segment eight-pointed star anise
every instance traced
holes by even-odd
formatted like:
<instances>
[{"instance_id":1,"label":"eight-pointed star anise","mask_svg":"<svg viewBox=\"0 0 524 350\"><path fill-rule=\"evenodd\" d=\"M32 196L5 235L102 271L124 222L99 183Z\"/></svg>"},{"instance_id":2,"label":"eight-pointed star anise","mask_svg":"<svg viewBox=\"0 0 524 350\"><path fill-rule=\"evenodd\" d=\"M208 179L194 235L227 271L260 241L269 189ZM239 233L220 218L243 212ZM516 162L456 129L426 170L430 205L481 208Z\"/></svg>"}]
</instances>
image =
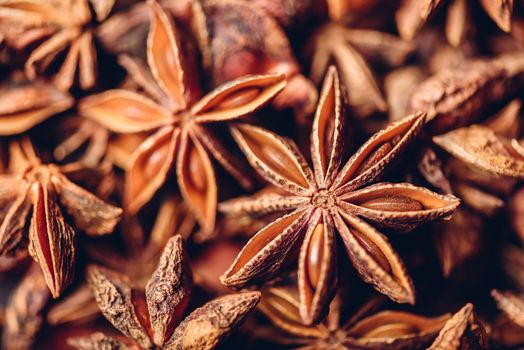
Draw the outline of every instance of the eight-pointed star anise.
<instances>
[{"instance_id":1,"label":"eight-pointed star anise","mask_svg":"<svg viewBox=\"0 0 524 350\"><path fill-rule=\"evenodd\" d=\"M252 113L273 98L286 84L283 75L246 76L223 85L201 98L195 71L191 71L188 60L183 56L178 34L163 9L154 0L151 5L151 22L147 43L147 57L152 76L165 96L158 103L137 93L124 90L112 90L81 100L79 107L80 113L99 122L114 132L131 133L152 130L158 130L138 147L130 160L126 176L125 205L130 214L134 214L148 201L164 182L175 161L179 187L185 200L194 212L203 229L209 232L213 229L215 222L217 195L217 185L209 153L243 184L248 185L249 181L240 171L225 148L206 128L206 124L234 120Z\"/></svg>"},{"instance_id":2,"label":"eight-pointed star anise","mask_svg":"<svg viewBox=\"0 0 524 350\"><path fill-rule=\"evenodd\" d=\"M54 78L56 86L67 91L74 85L77 74L81 89L89 89L95 86L97 57L94 41L95 32L93 25L95 16L97 22L105 20L113 8L115 0L7 0L0 2L0 33L5 36L6 42L15 49L31 49L30 54L25 63L25 72L32 80L43 71L52 69L54 62L62 57L61 53L66 52L65 57L60 63L58 71Z\"/></svg>"},{"instance_id":3,"label":"eight-pointed star anise","mask_svg":"<svg viewBox=\"0 0 524 350\"><path fill-rule=\"evenodd\" d=\"M192 312L184 319L190 296L192 279L181 236L176 235L168 241L161 256L157 267L145 287L133 285L133 280L121 274L96 266L89 266L87 274L88 280L102 313L126 338L121 339L95 332L91 337L71 339L69 343L79 349L197 349L201 350L212 349L243 321L246 316L256 307L260 297L260 292L249 292L227 295L213 300Z\"/></svg>"},{"instance_id":4,"label":"eight-pointed star anise","mask_svg":"<svg viewBox=\"0 0 524 350\"><path fill-rule=\"evenodd\" d=\"M315 117L311 137L311 150L313 165L311 169L294 144L258 127L243 125L233 126L233 135L253 167L268 181L283 190L285 194L271 194L262 197L236 199L221 205L221 210L228 212L256 212L291 211L262 229L248 242L231 267L222 277L222 282L228 286L239 287L273 277L292 256L293 248L300 244L298 275L302 318L305 323L317 322L327 306L336 283L336 233L340 236L353 264L364 280L374 285L376 289L398 302L414 303L415 297L412 282L402 262L388 242L387 238L367 222L398 229L410 229L425 222L449 216L459 204L459 200L449 195L444 196L406 183L395 184L383 183L366 186L378 178L390 162L399 155L424 124L425 116L418 113L392 125L372 136L341 168L343 145L343 124L344 118L340 83L336 70L331 66L325 80Z\"/></svg>"},{"instance_id":5,"label":"eight-pointed star anise","mask_svg":"<svg viewBox=\"0 0 524 350\"><path fill-rule=\"evenodd\" d=\"M96 236L112 232L121 215L121 209L110 205L68 180L59 167L52 164L43 164L36 155L29 140L25 138L18 142L14 141L10 145L10 168L12 174L0 174L0 221L0 256L10 256L25 248L29 239L28 251L41 268L52 296L57 298L72 280L75 257L75 228ZM63 209L74 221L72 225L62 214Z\"/></svg>"}]
</instances>

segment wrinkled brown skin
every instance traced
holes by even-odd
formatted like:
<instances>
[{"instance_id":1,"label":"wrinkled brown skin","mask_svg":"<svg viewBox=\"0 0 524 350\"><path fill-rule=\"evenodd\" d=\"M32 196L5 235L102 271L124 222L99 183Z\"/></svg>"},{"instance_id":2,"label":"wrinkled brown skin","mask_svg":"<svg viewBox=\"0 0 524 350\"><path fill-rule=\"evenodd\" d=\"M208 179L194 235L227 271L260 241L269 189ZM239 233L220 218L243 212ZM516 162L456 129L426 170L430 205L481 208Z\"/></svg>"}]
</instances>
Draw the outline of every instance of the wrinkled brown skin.
<instances>
[{"instance_id":1,"label":"wrinkled brown skin","mask_svg":"<svg viewBox=\"0 0 524 350\"><path fill-rule=\"evenodd\" d=\"M68 341L71 345L83 350L92 349L180 349L211 350L241 324L258 303L260 296L260 292L246 292L228 295L213 299L184 318L191 292L192 276L181 235L175 235L167 241L156 268L145 287L133 285L137 282L127 276L105 268L94 265L88 266L87 279L102 313L111 324L123 334L124 338L116 337L103 333L95 333L88 337L73 338Z\"/></svg>"},{"instance_id":2,"label":"wrinkled brown skin","mask_svg":"<svg viewBox=\"0 0 524 350\"><path fill-rule=\"evenodd\" d=\"M19 141L13 141L9 146L12 174L3 176L7 183L11 182L17 194L12 200L0 226L0 254L4 257L18 256L20 250L26 250L41 267L46 282L54 298L59 297L73 279L76 247L75 238L75 229L81 229L92 235L101 235L111 233L122 215L122 210L106 203L84 189L72 183L61 172L61 168L53 164L43 164L36 154L29 139L25 138ZM66 212L72 217L72 223L63 216Z\"/></svg>"},{"instance_id":3,"label":"wrinkled brown skin","mask_svg":"<svg viewBox=\"0 0 524 350\"><path fill-rule=\"evenodd\" d=\"M439 134L468 124L479 118L488 106L510 96L515 90L515 84L521 84L517 78L520 68L512 68L504 57L500 57L489 60L473 60L467 61L455 68L441 70L420 84L411 97L410 111L423 111L427 113L429 122L425 130L432 134ZM516 65L522 61L522 56L515 56L512 60Z\"/></svg>"}]
</instances>

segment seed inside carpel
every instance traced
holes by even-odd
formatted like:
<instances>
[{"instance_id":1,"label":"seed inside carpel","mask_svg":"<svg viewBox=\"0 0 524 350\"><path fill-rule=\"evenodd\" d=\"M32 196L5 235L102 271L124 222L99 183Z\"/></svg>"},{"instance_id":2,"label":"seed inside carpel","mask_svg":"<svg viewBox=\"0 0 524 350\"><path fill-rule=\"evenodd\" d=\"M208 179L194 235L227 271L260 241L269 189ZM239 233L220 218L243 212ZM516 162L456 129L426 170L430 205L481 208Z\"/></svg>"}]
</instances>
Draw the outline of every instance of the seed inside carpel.
<instances>
[{"instance_id":1,"label":"seed inside carpel","mask_svg":"<svg viewBox=\"0 0 524 350\"><path fill-rule=\"evenodd\" d=\"M392 338L415 334L419 331L415 325L409 324L402 322L398 322L396 323L392 323L379 326L362 335L363 338Z\"/></svg>"},{"instance_id":2,"label":"seed inside carpel","mask_svg":"<svg viewBox=\"0 0 524 350\"><path fill-rule=\"evenodd\" d=\"M257 96L258 96L260 92L260 88L256 87L249 87L240 90L230 95L218 104L219 109L226 109L233 108L244 105L252 100Z\"/></svg>"},{"instance_id":3,"label":"seed inside carpel","mask_svg":"<svg viewBox=\"0 0 524 350\"><path fill-rule=\"evenodd\" d=\"M396 212L411 211L416 211L423 210L424 206L419 201L412 199L408 197L400 196L386 196L365 201L359 204L361 206L369 209L383 211L392 211Z\"/></svg>"},{"instance_id":4,"label":"seed inside carpel","mask_svg":"<svg viewBox=\"0 0 524 350\"><path fill-rule=\"evenodd\" d=\"M352 230L355 233L354 236L366 251L367 253L371 255L373 259L384 271L389 272L391 271L391 267L387 258L377 245L369 239L363 233Z\"/></svg>"},{"instance_id":5,"label":"seed inside carpel","mask_svg":"<svg viewBox=\"0 0 524 350\"><path fill-rule=\"evenodd\" d=\"M323 256L324 234L324 225L320 222L315 228L308 246L307 261L307 273L309 282L312 288L316 288L319 280L322 263Z\"/></svg>"},{"instance_id":6,"label":"seed inside carpel","mask_svg":"<svg viewBox=\"0 0 524 350\"><path fill-rule=\"evenodd\" d=\"M202 192L206 189L206 181L205 170L196 148L192 148L189 152L189 161L188 159L189 167L189 177L191 182L193 186L197 191Z\"/></svg>"}]
</instances>

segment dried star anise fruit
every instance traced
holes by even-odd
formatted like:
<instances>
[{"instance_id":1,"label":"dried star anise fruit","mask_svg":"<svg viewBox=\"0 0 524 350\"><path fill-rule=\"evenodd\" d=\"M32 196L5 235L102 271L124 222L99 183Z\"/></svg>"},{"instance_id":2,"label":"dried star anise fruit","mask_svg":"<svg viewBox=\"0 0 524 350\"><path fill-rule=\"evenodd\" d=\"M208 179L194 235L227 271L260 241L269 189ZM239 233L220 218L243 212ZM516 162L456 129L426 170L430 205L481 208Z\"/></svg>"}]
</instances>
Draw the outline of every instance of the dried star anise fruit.
<instances>
[{"instance_id":1,"label":"dried star anise fruit","mask_svg":"<svg viewBox=\"0 0 524 350\"><path fill-rule=\"evenodd\" d=\"M341 167L343 146L343 128L344 118L341 87L336 69L331 67L325 79L311 134L311 152L314 166L312 170L294 144L266 130L253 126L239 124L233 127L233 134L252 166L269 182L283 191L283 193L232 200L221 205L221 210L228 212L289 212L262 229L248 242L231 267L222 277L222 282L232 288L260 282L276 275L293 255L293 248L299 244L298 275L301 318L307 324L317 322L326 310L336 285L336 235L340 237L354 266L363 279L394 300L401 303L415 303L415 294L411 279L403 263L386 238L368 222L400 230L408 230L426 222L447 217L452 214L459 203L458 199L449 195L439 195L426 189L407 184L378 183L369 185L383 173L386 166L399 155L424 124L425 115L417 114L389 126L373 136Z\"/></svg>"},{"instance_id":2,"label":"dried star anise fruit","mask_svg":"<svg viewBox=\"0 0 524 350\"><path fill-rule=\"evenodd\" d=\"M111 233L118 222L122 213L121 209L110 205L68 180L62 172L60 167L52 164L43 164L36 154L28 138L10 143L10 174L2 174L0 184L3 195L1 199L2 215L0 229L0 255L11 256L21 249L27 249L35 261L40 265L47 284L53 297L57 298L72 280L75 257L75 229L79 229L92 236L97 236Z\"/></svg>"},{"instance_id":3,"label":"dried star anise fruit","mask_svg":"<svg viewBox=\"0 0 524 350\"><path fill-rule=\"evenodd\" d=\"M82 89L90 89L95 86L97 75L97 56L95 44L96 30L94 23L104 21L112 10L115 0L38 0L34 1L20 0L10 0L0 3L0 32L5 38L8 45L18 50L30 49L30 53L25 62L25 71L29 78L34 79L45 71L52 70L54 61L60 59L60 65L53 78L55 85L62 90L68 90L74 85L77 75L79 84ZM67 52L64 59L60 58L63 51Z\"/></svg>"},{"instance_id":4,"label":"dried star anise fruit","mask_svg":"<svg viewBox=\"0 0 524 350\"><path fill-rule=\"evenodd\" d=\"M223 145L207 129L207 124L222 123L241 118L252 113L269 101L286 85L283 75L270 75L248 76L224 84L205 96L201 97L195 72L182 52L180 37L165 11L155 2L150 2L151 22L147 43L147 53L151 83L158 85L163 97L158 103L138 93L124 90L112 90L80 100L79 110L81 114L102 124L112 131L120 133L133 133L152 130L157 131L141 143L130 159L126 174L125 207L130 214L135 214L147 203L166 180L171 169L176 168L178 183L183 196L205 231L212 231L215 225L217 186L210 155L220 163L242 183L248 186L251 181L239 169Z\"/></svg>"},{"instance_id":5,"label":"dried star anise fruit","mask_svg":"<svg viewBox=\"0 0 524 350\"><path fill-rule=\"evenodd\" d=\"M184 318L190 297L192 280L191 273L180 236L175 236L168 241L161 256L157 267L146 285L134 285L134 281L121 274L96 266L90 266L87 272L88 280L102 313L126 338L122 339L100 333L96 333L86 338L74 338L69 340L70 344L78 349L101 349L108 345L110 349L116 348L165 349L212 349L243 321L246 316L256 307L260 297L259 292L247 292L222 296L207 303Z\"/></svg>"}]
</instances>

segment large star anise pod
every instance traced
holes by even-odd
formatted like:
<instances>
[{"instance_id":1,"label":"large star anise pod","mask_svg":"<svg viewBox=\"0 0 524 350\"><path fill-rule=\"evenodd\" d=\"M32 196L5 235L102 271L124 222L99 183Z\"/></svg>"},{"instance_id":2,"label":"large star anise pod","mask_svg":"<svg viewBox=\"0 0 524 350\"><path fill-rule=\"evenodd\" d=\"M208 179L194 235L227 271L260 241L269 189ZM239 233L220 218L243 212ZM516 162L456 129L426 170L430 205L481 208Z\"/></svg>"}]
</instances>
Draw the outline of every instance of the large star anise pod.
<instances>
[{"instance_id":1,"label":"large star anise pod","mask_svg":"<svg viewBox=\"0 0 524 350\"><path fill-rule=\"evenodd\" d=\"M192 312L184 319L184 314L189 302L192 279L181 236L174 236L167 242L156 269L153 273L146 286L133 284L134 281L121 274L96 266L90 266L86 275L102 313L126 338L117 338L97 332L90 337L71 339L70 344L81 350L97 349L212 349L243 321L246 316L256 307L260 297L259 292L247 292L223 296L213 300Z\"/></svg>"},{"instance_id":2,"label":"large star anise pod","mask_svg":"<svg viewBox=\"0 0 524 350\"><path fill-rule=\"evenodd\" d=\"M0 208L2 222L0 226L0 255L11 256L21 249L25 249L29 239L28 251L41 268L48 286L54 298L58 297L72 280L75 257L75 228L95 236L111 233L121 216L121 209L110 205L68 180L59 167L52 164L43 164L36 155L29 140L25 138L18 142L14 141L10 145L10 169L13 174L2 174L0 182ZM62 213L63 209L72 219L73 223L67 222Z\"/></svg>"},{"instance_id":3,"label":"large star anise pod","mask_svg":"<svg viewBox=\"0 0 524 350\"><path fill-rule=\"evenodd\" d=\"M279 337L272 330L270 340L287 344L298 350L337 350L360 349L421 349L428 346L449 319L451 315L445 315L429 318L402 311L385 311L375 312L379 304L376 299L372 299L357 310L349 319L345 320L343 299L338 294L331 304L329 313L323 321L317 325L309 326L302 325L299 312L299 301L295 291L289 288L279 287L271 287L263 291L259 308L270 320L274 325L288 335Z\"/></svg>"},{"instance_id":4,"label":"large star anise pod","mask_svg":"<svg viewBox=\"0 0 524 350\"><path fill-rule=\"evenodd\" d=\"M57 86L64 90L70 89L75 82L75 78L78 74L79 85L83 89L90 89L96 84L96 72L97 56L94 40L95 32L93 24L105 20L113 8L115 0L8 0L0 2L0 33L5 36L6 42L15 49L31 49L30 54L25 63L25 71L29 78L33 79L42 72L51 69L53 63L60 57L62 52L66 52L65 57L60 63L54 81Z\"/></svg>"},{"instance_id":5,"label":"large star anise pod","mask_svg":"<svg viewBox=\"0 0 524 350\"><path fill-rule=\"evenodd\" d=\"M175 163L179 187L184 198L194 212L204 230L212 232L215 222L217 195L217 185L209 153L242 183L248 186L249 180L241 172L227 151L206 127L206 124L231 121L250 114L265 104L285 86L284 75L247 76L220 86L201 99L197 81L197 74L191 70L189 64L183 55L179 36L164 10L155 2L151 2L151 23L147 43L147 54L152 84L156 84L163 97L160 101L156 102L140 94L124 90L112 90L83 99L79 106L80 113L97 121L112 131L120 133L132 133L150 130L158 130L138 147L131 158L126 174L125 205L130 214L134 214L147 203L164 182Z\"/></svg>"},{"instance_id":6,"label":"large star anise pod","mask_svg":"<svg viewBox=\"0 0 524 350\"><path fill-rule=\"evenodd\" d=\"M440 5L446 2L441 0L403 0L401 5L396 14L396 19L398 30L401 36L407 40L412 40L424 24ZM466 33L470 19L468 14L471 10L471 5L468 0L451 0L447 9L446 32L446 36L448 40L452 45L457 46L461 43ZM502 31L509 32L511 28L511 17L513 9L513 0L478 0L481 6Z\"/></svg>"},{"instance_id":7,"label":"large star anise pod","mask_svg":"<svg viewBox=\"0 0 524 350\"><path fill-rule=\"evenodd\" d=\"M318 320L327 306L336 284L336 234L340 237L353 264L363 279L397 302L414 303L415 297L412 282L404 265L385 237L367 222L402 230L411 229L420 224L449 216L460 203L455 197L439 195L428 190L405 183L396 184L382 183L367 186L382 174L386 165L396 158L423 126L425 119L423 114L414 115L391 125L373 136L341 167L343 148L343 126L344 118L341 87L336 69L331 67L325 80L311 135L311 152L314 166L312 170L294 144L258 127L245 125L233 127L233 135L251 164L266 180L282 190L284 194L272 194L262 197L233 200L222 205L222 210L230 212L256 212L291 211L259 231L245 246L230 269L222 277L222 282L228 286L241 287L275 276L292 256L293 248L300 244L300 254L298 258L298 278L302 319L309 324Z\"/></svg>"},{"instance_id":8,"label":"large star anise pod","mask_svg":"<svg viewBox=\"0 0 524 350\"><path fill-rule=\"evenodd\" d=\"M15 74L0 85L0 136L16 135L22 133L43 122L49 118L72 107L74 103L74 99L68 94L57 89L51 84L38 80L31 82Z\"/></svg>"}]
</instances>

